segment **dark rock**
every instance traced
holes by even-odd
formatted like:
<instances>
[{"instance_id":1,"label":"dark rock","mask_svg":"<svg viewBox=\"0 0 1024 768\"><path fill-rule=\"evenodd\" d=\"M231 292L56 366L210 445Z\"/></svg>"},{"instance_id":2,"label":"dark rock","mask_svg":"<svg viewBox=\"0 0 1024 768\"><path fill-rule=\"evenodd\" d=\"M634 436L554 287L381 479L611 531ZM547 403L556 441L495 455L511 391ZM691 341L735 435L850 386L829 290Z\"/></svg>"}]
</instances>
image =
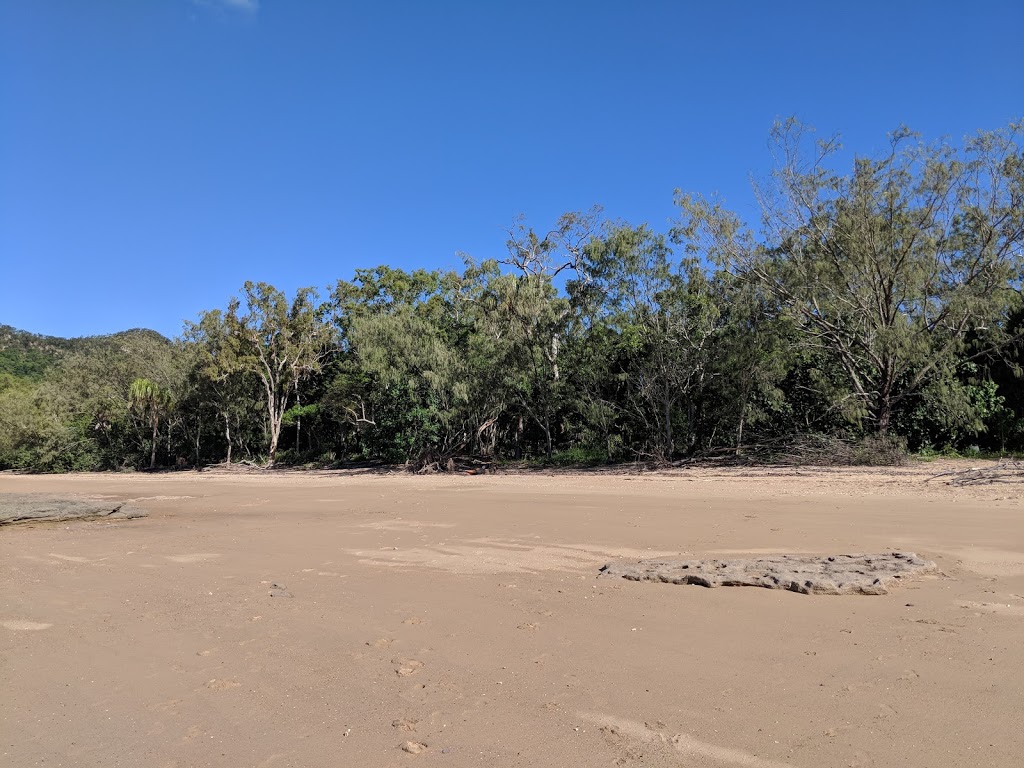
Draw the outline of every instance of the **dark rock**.
<instances>
[{"instance_id":1,"label":"dark rock","mask_svg":"<svg viewBox=\"0 0 1024 768\"><path fill-rule=\"evenodd\" d=\"M42 494L28 494L0 493L0 526L19 523L79 520L103 518L114 519L130 519L147 516L147 512L124 502Z\"/></svg>"}]
</instances>

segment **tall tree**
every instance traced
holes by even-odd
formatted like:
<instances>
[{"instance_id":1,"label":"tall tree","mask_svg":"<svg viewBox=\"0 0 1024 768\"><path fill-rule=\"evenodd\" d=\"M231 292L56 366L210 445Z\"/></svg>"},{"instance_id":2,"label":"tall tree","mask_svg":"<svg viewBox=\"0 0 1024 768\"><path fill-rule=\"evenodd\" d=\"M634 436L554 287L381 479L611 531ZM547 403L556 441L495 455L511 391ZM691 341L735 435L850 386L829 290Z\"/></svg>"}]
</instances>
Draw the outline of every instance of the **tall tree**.
<instances>
[{"instance_id":1,"label":"tall tree","mask_svg":"<svg viewBox=\"0 0 1024 768\"><path fill-rule=\"evenodd\" d=\"M244 305L235 298L230 302L225 318L229 333L234 340L238 365L256 377L262 387L268 434L268 463L272 464L276 458L283 420L291 399L305 380L320 372L333 346L333 332L325 321L327 306L317 303L318 293L312 288L299 289L290 304L284 293L266 283L249 281L243 285Z\"/></svg>"},{"instance_id":2,"label":"tall tree","mask_svg":"<svg viewBox=\"0 0 1024 768\"><path fill-rule=\"evenodd\" d=\"M198 323L186 322L183 335L193 353L193 382L199 402L213 409L222 426L225 446L225 463L231 464L234 441L231 425L236 422L250 400L249 393L252 378L246 376L246 369L240 356L241 338L232 334L232 329L221 309L201 313ZM201 427L197 424L196 435L201 434ZM203 413L196 413L197 418L203 418Z\"/></svg>"},{"instance_id":3,"label":"tall tree","mask_svg":"<svg viewBox=\"0 0 1024 768\"><path fill-rule=\"evenodd\" d=\"M764 247L749 247L730 220L706 202L686 198L687 225L711 236L729 269L763 285L794 319L798 342L844 374L848 390L847 413L884 436L890 429L895 410L936 382L954 375L958 360L971 360L1009 341L1003 319L1018 297L1024 253L1024 159L1019 140L1023 124L969 138L961 150L946 142L927 145L905 128L892 133L890 151L879 158L856 157L851 172L842 175L828 166L840 148L837 138L814 142L809 129L793 119L776 125L773 136L778 163L771 183L759 190L768 242Z\"/></svg>"},{"instance_id":4,"label":"tall tree","mask_svg":"<svg viewBox=\"0 0 1024 768\"><path fill-rule=\"evenodd\" d=\"M579 293L589 293L599 306L597 321L614 329L627 359L629 406L633 414L649 427L648 434L654 436L653 451L659 458L670 459L679 448L691 448L695 442L696 401L708 375L720 325L720 312L711 295L708 280L698 260L688 256L675 259L665 237L644 226L610 225L602 238L593 240L587 250L585 285L574 286ZM685 426L685 438L680 446L678 425Z\"/></svg>"},{"instance_id":5,"label":"tall tree","mask_svg":"<svg viewBox=\"0 0 1024 768\"><path fill-rule=\"evenodd\" d=\"M170 394L151 380L144 378L138 378L131 383L129 394L129 401L131 409L148 423L151 429L151 438L150 469L155 468L158 442L158 431L160 420L169 414L172 402Z\"/></svg>"}]
</instances>

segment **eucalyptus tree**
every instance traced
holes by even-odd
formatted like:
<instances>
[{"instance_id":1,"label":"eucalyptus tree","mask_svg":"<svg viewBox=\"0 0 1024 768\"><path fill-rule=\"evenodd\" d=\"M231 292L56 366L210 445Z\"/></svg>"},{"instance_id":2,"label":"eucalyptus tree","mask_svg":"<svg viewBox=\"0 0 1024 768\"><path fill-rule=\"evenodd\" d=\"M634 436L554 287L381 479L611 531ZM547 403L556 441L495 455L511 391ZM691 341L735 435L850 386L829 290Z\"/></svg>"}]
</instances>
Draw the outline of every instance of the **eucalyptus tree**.
<instances>
[{"instance_id":1,"label":"eucalyptus tree","mask_svg":"<svg viewBox=\"0 0 1024 768\"><path fill-rule=\"evenodd\" d=\"M201 312L197 322L185 322L183 336L193 356L191 374L195 407L191 410L198 422L194 427L197 458L199 453L198 443L201 439L204 426L202 422L212 416L221 423L225 449L224 462L230 464L240 422L249 409L253 376L247 371L241 356L241 338L233 334L224 312L218 309ZM236 435L232 434L232 424L236 425Z\"/></svg>"},{"instance_id":2,"label":"eucalyptus tree","mask_svg":"<svg viewBox=\"0 0 1024 768\"><path fill-rule=\"evenodd\" d=\"M508 231L505 253L498 258L479 261L467 256L465 278L477 287L472 304L475 320L477 359L485 349L493 364L489 370L495 375L493 391L503 392L501 411L513 407L517 412L514 432L517 456L521 451L525 417L542 433L545 453L550 458L553 452L557 428L556 413L564 380L559 358L575 321L574 306L559 289L555 280L564 273L571 279L579 279L587 245L600 229L601 209L596 207L586 212L569 212L559 218L552 229L542 233L527 225L521 216ZM491 429L500 416L496 415L486 423Z\"/></svg>"},{"instance_id":3,"label":"eucalyptus tree","mask_svg":"<svg viewBox=\"0 0 1024 768\"><path fill-rule=\"evenodd\" d=\"M507 233L506 254L496 260L501 264L511 267L513 271L525 275L541 276L552 279L567 270L580 275L586 258L586 250L592 240L599 235L602 223L602 210L600 206L596 206L587 211L568 212L559 217L553 228L542 234L526 224L525 216L518 216Z\"/></svg>"},{"instance_id":4,"label":"eucalyptus tree","mask_svg":"<svg viewBox=\"0 0 1024 768\"><path fill-rule=\"evenodd\" d=\"M290 302L284 293L266 283L249 281L243 285L244 305L236 297L230 301L224 319L231 342L232 364L259 380L267 421L268 463L272 464L276 457L284 415L303 382L320 372L334 347L334 332L325 321L327 306L318 303L318 293L312 288L300 288Z\"/></svg>"}]
</instances>

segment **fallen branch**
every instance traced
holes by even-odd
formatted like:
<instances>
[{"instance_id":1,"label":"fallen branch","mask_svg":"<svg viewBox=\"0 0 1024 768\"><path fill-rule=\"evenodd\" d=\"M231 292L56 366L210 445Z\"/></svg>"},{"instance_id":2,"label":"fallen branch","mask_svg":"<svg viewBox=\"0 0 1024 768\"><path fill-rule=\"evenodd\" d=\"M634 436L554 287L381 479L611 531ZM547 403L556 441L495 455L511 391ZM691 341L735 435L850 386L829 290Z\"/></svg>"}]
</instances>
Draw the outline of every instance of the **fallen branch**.
<instances>
[{"instance_id":1,"label":"fallen branch","mask_svg":"<svg viewBox=\"0 0 1024 768\"><path fill-rule=\"evenodd\" d=\"M989 467L973 467L961 470L951 470L939 473L928 478L927 481L944 477L950 478L945 483L959 487L999 483L1007 483L1024 482L1024 462L1015 460L1003 462Z\"/></svg>"}]
</instances>

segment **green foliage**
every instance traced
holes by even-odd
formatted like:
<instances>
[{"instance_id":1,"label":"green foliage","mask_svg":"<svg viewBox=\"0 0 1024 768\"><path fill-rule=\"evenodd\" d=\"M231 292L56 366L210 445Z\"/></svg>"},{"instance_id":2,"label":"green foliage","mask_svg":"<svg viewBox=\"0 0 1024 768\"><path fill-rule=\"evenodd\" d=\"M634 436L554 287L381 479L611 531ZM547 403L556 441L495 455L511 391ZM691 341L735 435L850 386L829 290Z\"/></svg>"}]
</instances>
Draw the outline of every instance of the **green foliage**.
<instances>
[{"instance_id":1,"label":"green foliage","mask_svg":"<svg viewBox=\"0 0 1024 768\"><path fill-rule=\"evenodd\" d=\"M9 375L21 378L37 380L42 378L46 372L54 363L53 356L41 350L29 349L25 350L13 349L2 349L0 353L0 375Z\"/></svg>"},{"instance_id":2,"label":"green foliage","mask_svg":"<svg viewBox=\"0 0 1024 768\"><path fill-rule=\"evenodd\" d=\"M549 462L556 466L593 466L607 463L608 457L606 453L599 448L587 448L583 446L574 446L565 450L554 453Z\"/></svg>"},{"instance_id":3,"label":"green foliage","mask_svg":"<svg viewBox=\"0 0 1024 768\"><path fill-rule=\"evenodd\" d=\"M790 119L773 132L777 163L770 182L758 189L765 216L757 233L717 201L676 192L677 217L668 231L603 218L600 210L567 213L545 231L516 220L496 258L465 258L461 270L357 269L351 281L337 281L326 303L309 287L290 297L267 283L247 282L225 308L202 312L174 343L145 329L79 340L39 336L0 326L0 468L42 471L137 468L245 460L302 464L353 460L387 461L434 469L465 456L561 465L722 455L800 462L891 464L909 449L923 454L1024 451L1024 303L1024 167L1019 124L970 138L962 145L925 143L904 128L894 132L886 154L856 157L847 169L832 167L839 145L835 138L815 142L808 128Z\"/></svg>"}]
</instances>

